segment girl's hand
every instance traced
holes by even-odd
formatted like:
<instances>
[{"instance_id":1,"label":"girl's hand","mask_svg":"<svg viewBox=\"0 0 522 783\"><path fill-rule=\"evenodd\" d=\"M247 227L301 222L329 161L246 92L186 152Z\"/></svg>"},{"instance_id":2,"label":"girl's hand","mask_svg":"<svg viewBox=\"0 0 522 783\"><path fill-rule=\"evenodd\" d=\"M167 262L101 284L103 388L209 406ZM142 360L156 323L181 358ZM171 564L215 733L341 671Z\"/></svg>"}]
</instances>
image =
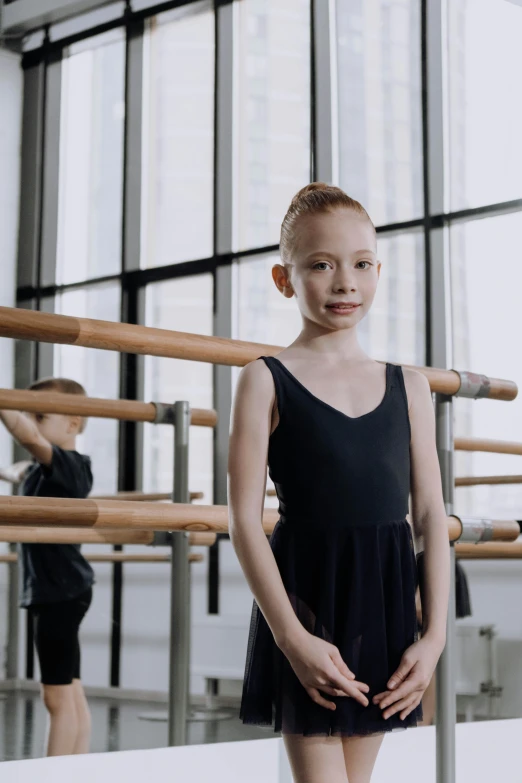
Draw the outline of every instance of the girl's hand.
<instances>
[{"instance_id":1,"label":"girl's hand","mask_svg":"<svg viewBox=\"0 0 522 783\"><path fill-rule=\"evenodd\" d=\"M20 482L28 468L32 465L31 461L23 460L25 461L20 461L6 468L0 468L0 479L15 484Z\"/></svg>"},{"instance_id":2,"label":"girl's hand","mask_svg":"<svg viewBox=\"0 0 522 783\"><path fill-rule=\"evenodd\" d=\"M420 704L423 695L433 675L438 660L444 646L424 635L424 637L409 647L403 654L400 665L387 683L389 690L376 695L373 699L373 703L379 705L383 712L384 720L399 712L402 721Z\"/></svg>"},{"instance_id":3,"label":"girl's hand","mask_svg":"<svg viewBox=\"0 0 522 783\"><path fill-rule=\"evenodd\" d=\"M330 710L336 710L336 704L326 699L321 695L320 691L335 696L348 696L355 699L364 706L368 706L368 700L364 694L369 691L369 686L361 682L356 681L354 675L343 660L337 647L305 631L305 636L300 638L298 642L291 645L284 652L299 680L312 700L318 704Z\"/></svg>"}]
</instances>

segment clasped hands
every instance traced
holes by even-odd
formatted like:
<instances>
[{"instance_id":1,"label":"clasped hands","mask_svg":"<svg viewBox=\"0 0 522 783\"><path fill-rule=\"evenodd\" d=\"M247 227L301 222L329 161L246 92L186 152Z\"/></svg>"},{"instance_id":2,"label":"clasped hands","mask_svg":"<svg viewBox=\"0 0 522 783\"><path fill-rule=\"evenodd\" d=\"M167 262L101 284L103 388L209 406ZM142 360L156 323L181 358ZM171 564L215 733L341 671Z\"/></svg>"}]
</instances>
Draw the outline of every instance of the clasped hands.
<instances>
[{"instance_id":1,"label":"clasped hands","mask_svg":"<svg viewBox=\"0 0 522 783\"><path fill-rule=\"evenodd\" d=\"M336 704L326 698L322 694L340 697L347 696L353 698L364 706L369 706L368 694L370 686L356 680L355 675L344 662L337 647L307 632L307 636L283 650L299 680L313 701L330 710L336 710ZM441 641L426 635L413 644L404 652L399 666L387 682L387 690L373 696L372 703L380 707L385 720L398 713L403 721L420 703L433 674L444 645Z\"/></svg>"}]
</instances>

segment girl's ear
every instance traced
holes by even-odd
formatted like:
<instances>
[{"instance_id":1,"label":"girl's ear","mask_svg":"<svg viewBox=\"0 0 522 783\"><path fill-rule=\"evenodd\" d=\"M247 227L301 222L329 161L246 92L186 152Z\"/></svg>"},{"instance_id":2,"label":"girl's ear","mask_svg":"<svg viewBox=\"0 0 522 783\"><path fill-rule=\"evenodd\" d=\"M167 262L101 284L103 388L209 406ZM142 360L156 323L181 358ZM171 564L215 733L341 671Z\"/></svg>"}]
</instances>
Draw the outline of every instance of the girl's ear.
<instances>
[{"instance_id":1,"label":"girl's ear","mask_svg":"<svg viewBox=\"0 0 522 783\"><path fill-rule=\"evenodd\" d=\"M290 298L295 294L290 280L290 268L276 263L272 269L272 277L277 288L286 298Z\"/></svg>"}]
</instances>

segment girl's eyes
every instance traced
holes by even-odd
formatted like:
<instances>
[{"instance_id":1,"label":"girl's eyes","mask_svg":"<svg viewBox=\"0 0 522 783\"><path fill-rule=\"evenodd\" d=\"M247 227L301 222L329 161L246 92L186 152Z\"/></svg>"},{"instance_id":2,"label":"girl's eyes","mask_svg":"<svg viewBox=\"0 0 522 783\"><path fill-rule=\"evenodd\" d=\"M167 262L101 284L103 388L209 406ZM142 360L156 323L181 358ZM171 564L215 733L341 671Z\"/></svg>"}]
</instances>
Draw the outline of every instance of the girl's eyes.
<instances>
[{"instance_id":1,"label":"girl's eyes","mask_svg":"<svg viewBox=\"0 0 522 783\"><path fill-rule=\"evenodd\" d=\"M326 268L328 266L327 262L316 262L313 266L312 268L314 269L318 269L320 267Z\"/></svg>"},{"instance_id":2,"label":"girl's eyes","mask_svg":"<svg viewBox=\"0 0 522 783\"><path fill-rule=\"evenodd\" d=\"M312 268L315 269L319 269L319 271L322 271L322 269L326 268L330 265L326 262L317 262L313 264ZM357 267L361 268L360 266L361 264L365 264L365 269L371 266L371 262L367 260L362 260L358 262L357 263ZM321 270L320 268L321 266L322 268Z\"/></svg>"}]
</instances>

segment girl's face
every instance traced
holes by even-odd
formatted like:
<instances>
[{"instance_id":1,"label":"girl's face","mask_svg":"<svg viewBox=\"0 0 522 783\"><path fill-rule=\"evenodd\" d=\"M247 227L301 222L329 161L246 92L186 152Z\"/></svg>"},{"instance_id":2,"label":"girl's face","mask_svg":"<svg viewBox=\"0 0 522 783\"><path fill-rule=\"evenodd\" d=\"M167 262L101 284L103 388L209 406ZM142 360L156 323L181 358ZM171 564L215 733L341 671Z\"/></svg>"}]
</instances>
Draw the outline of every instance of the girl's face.
<instances>
[{"instance_id":1,"label":"girl's face","mask_svg":"<svg viewBox=\"0 0 522 783\"><path fill-rule=\"evenodd\" d=\"M347 209L338 209L334 211L300 218L297 227L297 236L290 260L285 266L277 264L273 270L273 278L280 291L287 297L295 295L303 318L331 330L351 328L361 321L370 308L375 295L381 266L376 257L376 239L374 229L368 220Z\"/></svg>"}]
</instances>

